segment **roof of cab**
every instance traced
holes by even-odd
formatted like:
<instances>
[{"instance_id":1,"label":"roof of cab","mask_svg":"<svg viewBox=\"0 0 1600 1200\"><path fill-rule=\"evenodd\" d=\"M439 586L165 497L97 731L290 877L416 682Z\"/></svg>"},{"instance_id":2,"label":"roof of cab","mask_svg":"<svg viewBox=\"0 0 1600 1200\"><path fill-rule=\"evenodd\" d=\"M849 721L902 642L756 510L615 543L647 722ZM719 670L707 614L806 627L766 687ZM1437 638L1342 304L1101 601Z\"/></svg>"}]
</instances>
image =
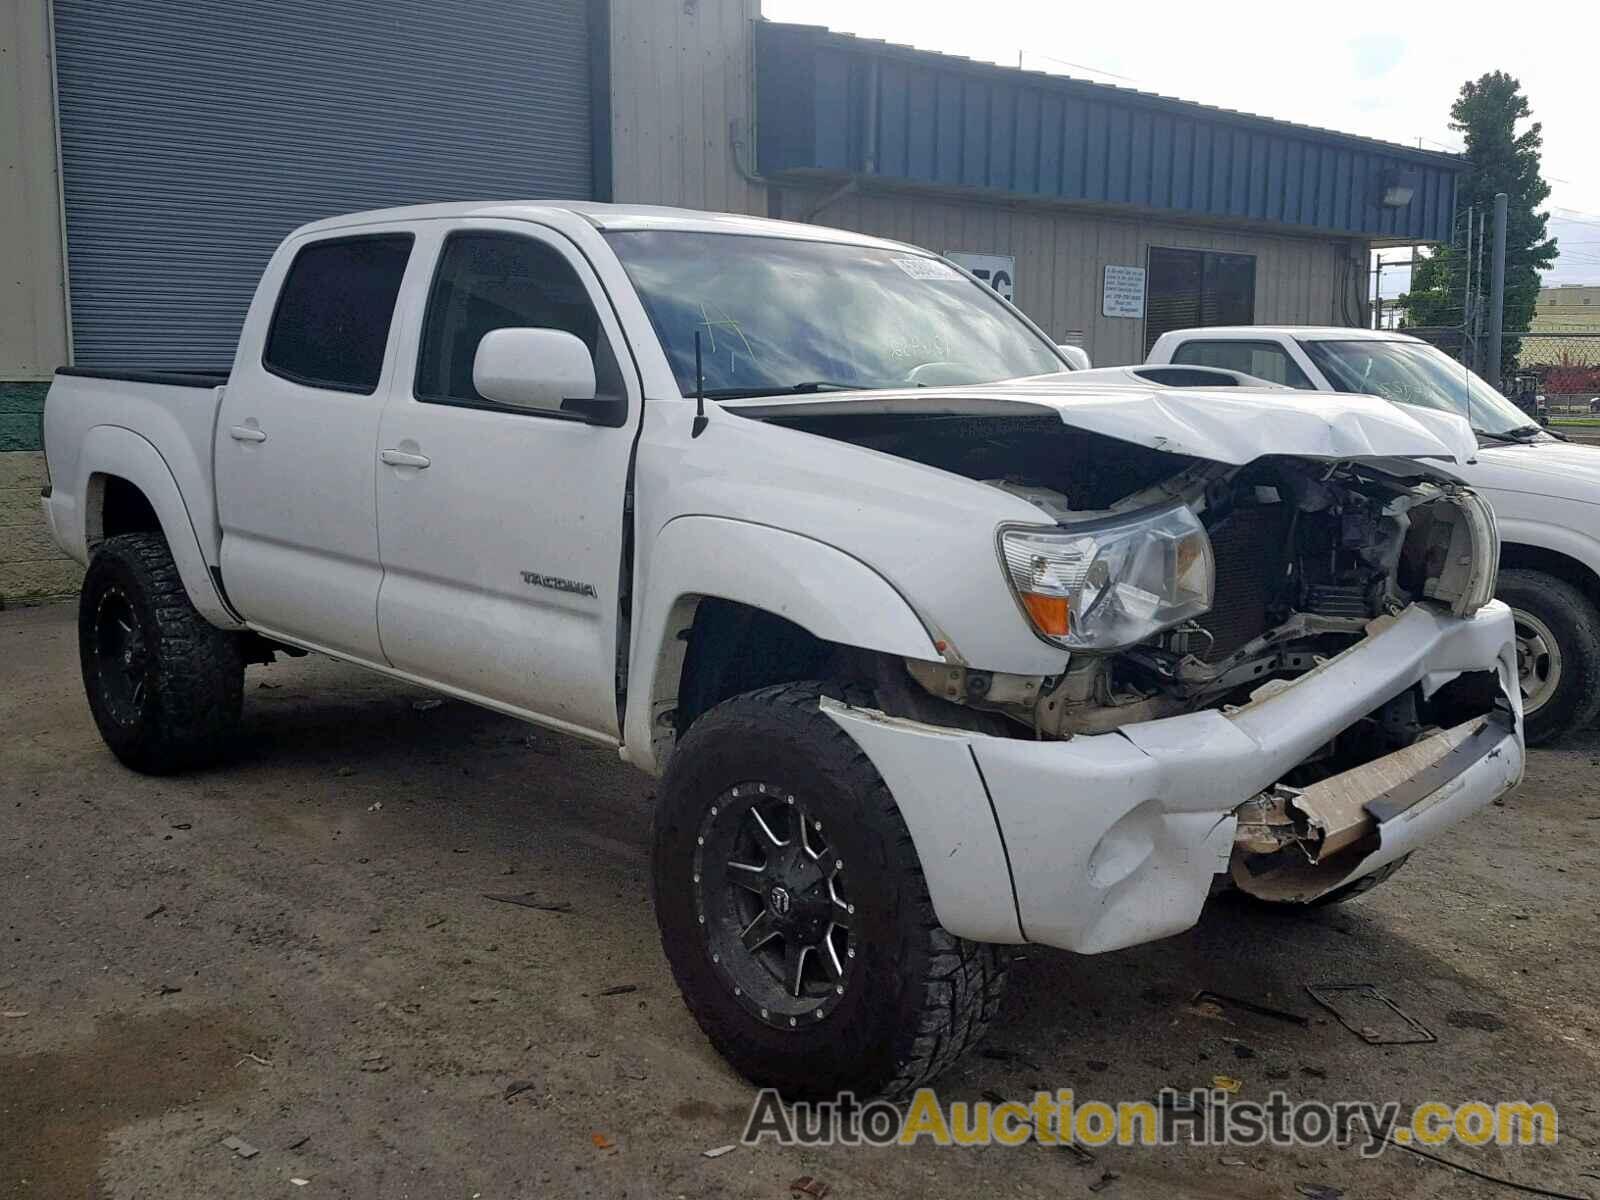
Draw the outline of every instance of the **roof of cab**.
<instances>
[{"instance_id":1,"label":"roof of cab","mask_svg":"<svg viewBox=\"0 0 1600 1200\"><path fill-rule=\"evenodd\" d=\"M464 202L418 205L365 211L327 218L299 227L293 236L313 235L372 224L486 218L538 221L557 214L571 214L604 231L665 230L784 238L888 249L927 251L900 243L835 228L742 215L657 206L558 200Z\"/></svg>"},{"instance_id":2,"label":"roof of cab","mask_svg":"<svg viewBox=\"0 0 1600 1200\"><path fill-rule=\"evenodd\" d=\"M1214 326L1179 330L1162 336L1180 335L1185 338L1206 339L1245 339L1269 336L1287 336L1309 341L1340 340L1344 341L1361 340L1417 342L1421 340L1398 330L1332 326L1241 326Z\"/></svg>"}]
</instances>

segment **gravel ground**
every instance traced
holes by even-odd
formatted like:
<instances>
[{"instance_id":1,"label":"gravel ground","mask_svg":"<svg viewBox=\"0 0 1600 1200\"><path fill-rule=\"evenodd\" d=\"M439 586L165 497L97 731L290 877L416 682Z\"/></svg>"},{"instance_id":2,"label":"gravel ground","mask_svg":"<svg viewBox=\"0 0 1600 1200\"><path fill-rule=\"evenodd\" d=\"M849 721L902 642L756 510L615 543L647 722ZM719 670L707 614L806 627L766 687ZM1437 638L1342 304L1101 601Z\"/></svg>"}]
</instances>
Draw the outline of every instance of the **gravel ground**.
<instances>
[{"instance_id":1,"label":"gravel ground","mask_svg":"<svg viewBox=\"0 0 1600 1200\"><path fill-rule=\"evenodd\" d=\"M753 1092L712 1053L677 998L658 948L646 874L651 783L602 751L452 702L417 707L426 693L315 657L252 670L247 679L247 754L230 768L161 781L123 771L99 742L80 692L72 605L0 612L0 845L6 847L0 897L0 1197L755 1197L785 1200L801 1175L825 1180L833 1197L1085 1196L1112 1171L1105 1197L1294 1197L1323 1184L1352 1197L1464 1197L1510 1193L1395 1150L1372 1162L1341 1146L1264 1151L1104 1149L1089 1167L1047 1148L863 1150L754 1146L708 1160L702 1150L737 1141ZM1280 1087L1293 1098L1551 1099L1562 1112L1558 1147L1442 1151L1483 1170L1575 1195L1600 1196L1596 888L1600 736L1534 753L1524 786L1358 903L1291 920L1223 903L1182 937L1093 959L1030 949L985 1049L940 1081L946 1100L1072 1086L1081 1098L1136 1099L1233 1075L1250 1098ZM1438 1035L1437 1044L1373 1047L1321 1016L1302 988L1313 981L1373 982ZM1188 1004L1201 987L1303 1013L1308 1027ZM531 893L572 910L542 911L486 900L483 893ZM233 1134L260 1148L248 1161L220 1144Z\"/></svg>"}]
</instances>

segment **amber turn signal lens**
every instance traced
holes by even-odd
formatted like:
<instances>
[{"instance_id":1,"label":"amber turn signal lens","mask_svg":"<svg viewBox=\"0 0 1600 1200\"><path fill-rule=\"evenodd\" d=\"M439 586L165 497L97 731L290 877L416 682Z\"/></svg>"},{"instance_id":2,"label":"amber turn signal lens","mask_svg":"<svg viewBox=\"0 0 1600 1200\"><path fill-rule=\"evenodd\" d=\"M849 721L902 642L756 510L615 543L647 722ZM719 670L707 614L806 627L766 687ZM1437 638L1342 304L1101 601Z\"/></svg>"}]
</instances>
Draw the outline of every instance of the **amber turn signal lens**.
<instances>
[{"instance_id":1,"label":"amber turn signal lens","mask_svg":"<svg viewBox=\"0 0 1600 1200\"><path fill-rule=\"evenodd\" d=\"M1039 632L1049 636L1062 637L1068 633L1069 623L1069 603L1067 597L1027 592L1021 592L1022 603Z\"/></svg>"}]
</instances>

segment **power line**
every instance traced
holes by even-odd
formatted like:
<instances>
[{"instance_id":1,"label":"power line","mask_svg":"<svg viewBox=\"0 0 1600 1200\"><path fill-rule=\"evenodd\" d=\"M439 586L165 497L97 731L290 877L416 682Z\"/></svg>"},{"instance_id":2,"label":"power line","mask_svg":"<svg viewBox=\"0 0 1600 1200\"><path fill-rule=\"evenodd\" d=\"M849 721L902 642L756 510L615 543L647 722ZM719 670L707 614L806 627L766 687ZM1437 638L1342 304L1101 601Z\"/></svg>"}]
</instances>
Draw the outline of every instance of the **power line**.
<instances>
[{"instance_id":1,"label":"power line","mask_svg":"<svg viewBox=\"0 0 1600 1200\"><path fill-rule=\"evenodd\" d=\"M1551 215L1556 219L1569 223L1595 227L1600 229L1600 215L1594 214L1585 215L1598 217L1592 221L1575 216L1567 215L1567 213L1576 210L1568 210L1552 209Z\"/></svg>"},{"instance_id":2,"label":"power line","mask_svg":"<svg viewBox=\"0 0 1600 1200\"><path fill-rule=\"evenodd\" d=\"M1141 82L1136 79L1085 65L1061 60L1052 56L1035 51L1018 50L1019 68L1021 68L1023 55L1028 54L1055 64L1130 83L1136 83Z\"/></svg>"}]
</instances>

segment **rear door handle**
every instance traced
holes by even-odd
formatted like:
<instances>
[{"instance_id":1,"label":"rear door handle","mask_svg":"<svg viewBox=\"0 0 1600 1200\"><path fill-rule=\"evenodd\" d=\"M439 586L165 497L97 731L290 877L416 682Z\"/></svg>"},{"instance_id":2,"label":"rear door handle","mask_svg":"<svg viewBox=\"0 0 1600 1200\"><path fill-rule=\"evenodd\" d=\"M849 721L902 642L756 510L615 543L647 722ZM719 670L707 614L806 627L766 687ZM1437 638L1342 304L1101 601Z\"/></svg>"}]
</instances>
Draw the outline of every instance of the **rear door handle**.
<instances>
[{"instance_id":1,"label":"rear door handle","mask_svg":"<svg viewBox=\"0 0 1600 1200\"><path fill-rule=\"evenodd\" d=\"M246 424L230 426L229 433L235 441L260 443L267 440L267 435L255 425Z\"/></svg>"},{"instance_id":2,"label":"rear door handle","mask_svg":"<svg viewBox=\"0 0 1600 1200\"><path fill-rule=\"evenodd\" d=\"M424 455L402 451L397 449L383 449L380 454L381 461L388 465L410 467L420 469L427 468L431 463L431 459Z\"/></svg>"}]
</instances>

